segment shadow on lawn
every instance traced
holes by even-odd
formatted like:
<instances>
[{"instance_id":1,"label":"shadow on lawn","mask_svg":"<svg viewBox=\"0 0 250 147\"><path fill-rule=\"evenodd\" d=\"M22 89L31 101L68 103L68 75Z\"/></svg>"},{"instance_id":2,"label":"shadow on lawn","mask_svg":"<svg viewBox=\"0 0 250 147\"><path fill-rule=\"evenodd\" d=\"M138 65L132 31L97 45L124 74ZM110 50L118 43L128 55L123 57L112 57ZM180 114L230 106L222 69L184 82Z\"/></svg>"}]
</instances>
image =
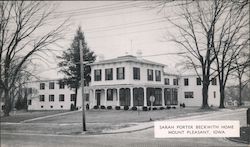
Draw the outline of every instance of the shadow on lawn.
<instances>
[{"instance_id":1,"label":"shadow on lawn","mask_svg":"<svg viewBox=\"0 0 250 147\"><path fill-rule=\"evenodd\" d=\"M250 126L246 127L241 127L240 130L240 137L237 137L227 138L232 141L237 142L248 144L250 144Z\"/></svg>"}]
</instances>

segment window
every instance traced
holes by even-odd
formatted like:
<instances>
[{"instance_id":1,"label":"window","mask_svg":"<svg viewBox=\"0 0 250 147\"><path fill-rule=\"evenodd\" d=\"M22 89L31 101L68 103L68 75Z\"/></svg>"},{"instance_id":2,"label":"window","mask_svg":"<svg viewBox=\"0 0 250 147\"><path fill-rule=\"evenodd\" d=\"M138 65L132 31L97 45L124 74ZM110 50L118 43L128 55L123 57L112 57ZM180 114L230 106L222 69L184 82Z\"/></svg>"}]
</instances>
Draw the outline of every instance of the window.
<instances>
[{"instance_id":1,"label":"window","mask_svg":"<svg viewBox=\"0 0 250 147\"><path fill-rule=\"evenodd\" d=\"M194 95L193 97L194 93L192 92L184 92L185 99L186 98L194 98Z\"/></svg>"},{"instance_id":2,"label":"window","mask_svg":"<svg viewBox=\"0 0 250 147\"><path fill-rule=\"evenodd\" d=\"M85 100L88 101L89 101L89 94L84 94L85 96Z\"/></svg>"},{"instance_id":3,"label":"window","mask_svg":"<svg viewBox=\"0 0 250 147\"><path fill-rule=\"evenodd\" d=\"M59 97L59 101L64 101L64 94L60 94Z\"/></svg>"},{"instance_id":4,"label":"window","mask_svg":"<svg viewBox=\"0 0 250 147\"><path fill-rule=\"evenodd\" d=\"M165 85L170 85L169 80L169 78L165 78L164 81Z\"/></svg>"},{"instance_id":5,"label":"window","mask_svg":"<svg viewBox=\"0 0 250 147\"><path fill-rule=\"evenodd\" d=\"M60 107L63 108L62 104Z\"/></svg>"},{"instance_id":6,"label":"window","mask_svg":"<svg viewBox=\"0 0 250 147\"><path fill-rule=\"evenodd\" d=\"M113 101L113 89L108 89L107 92L107 100L109 101Z\"/></svg>"},{"instance_id":7,"label":"window","mask_svg":"<svg viewBox=\"0 0 250 147\"><path fill-rule=\"evenodd\" d=\"M40 107L43 108L43 105Z\"/></svg>"},{"instance_id":8,"label":"window","mask_svg":"<svg viewBox=\"0 0 250 147\"><path fill-rule=\"evenodd\" d=\"M50 82L49 85L49 89L54 89L54 82Z\"/></svg>"},{"instance_id":9,"label":"window","mask_svg":"<svg viewBox=\"0 0 250 147\"><path fill-rule=\"evenodd\" d=\"M196 78L196 81L197 85L201 85L201 78Z\"/></svg>"},{"instance_id":10,"label":"window","mask_svg":"<svg viewBox=\"0 0 250 147\"><path fill-rule=\"evenodd\" d=\"M53 108L53 106L50 106L50 108Z\"/></svg>"},{"instance_id":11,"label":"window","mask_svg":"<svg viewBox=\"0 0 250 147\"><path fill-rule=\"evenodd\" d=\"M189 81L188 78L185 78L184 81L184 86L188 86L189 85Z\"/></svg>"},{"instance_id":12,"label":"window","mask_svg":"<svg viewBox=\"0 0 250 147\"><path fill-rule=\"evenodd\" d=\"M97 81L101 81L101 69L97 69L99 70L94 70L94 80Z\"/></svg>"},{"instance_id":13,"label":"window","mask_svg":"<svg viewBox=\"0 0 250 147\"><path fill-rule=\"evenodd\" d=\"M65 83L61 81L59 81L59 89L64 89L65 87Z\"/></svg>"},{"instance_id":14,"label":"window","mask_svg":"<svg viewBox=\"0 0 250 147\"><path fill-rule=\"evenodd\" d=\"M212 78L212 85L217 85L217 82L216 78Z\"/></svg>"},{"instance_id":15,"label":"window","mask_svg":"<svg viewBox=\"0 0 250 147\"><path fill-rule=\"evenodd\" d=\"M45 100L45 95L40 95L39 97L39 101L42 102L46 101Z\"/></svg>"},{"instance_id":16,"label":"window","mask_svg":"<svg viewBox=\"0 0 250 147\"><path fill-rule=\"evenodd\" d=\"M40 90L44 90L45 88L45 83L40 83Z\"/></svg>"},{"instance_id":17,"label":"window","mask_svg":"<svg viewBox=\"0 0 250 147\"><path fill-rule=\"evenodd\" d=\"M178 85L178 79L173 79L173 85Z\"/></svg>"},{"instance_id":18,"label":"window","mask_svg":"<svg viewBox=\"0 0 250 147\"><path fill-rule=\"evenodd\" d=\"M117 68L117 80L125 79L125 68L124 67L121 67Z\"/></svg>"},{"instance_id":19,"label":"window","mask_svg":"<svg viewBox=\"0 0 250 147\"><path fill-rule=\"evenodd\" d=\"M32 100L28 100L28 105L32 105Z\"/></svg>"},{"instance_id":20,"label":"window","mask_svg":"<svg viewBox=\"0 0 250 147\"><path fill-rule=\"evenodd\" d=\"M153 70L149 69L147 70L148 76L148 81L153 81Z\"/></svg>"},{"instance_id":21,"label":"window","mask_svg":"<svg viewBox=\"0 0 250 147\"><path fill-rule=\"evenodd\" d=\"M133 78L136 80L140 80L140 68L138 68L134 67L133 70Z\"/></svg>"},{"instance_id":22,"label":"window","mask_svg":"<svg viewBox=\"0 0 250 147\"><path fill-rule=\"evenodd\" d=\"M213 94L214 98L216 98L216 91L214 91Z\"/></svg>"},{"instance_id":23,"label":"window","mask_svg":"<svg viewBox=\"0 0 250 147\"><path fill-rule=\"evenodd\" d=\"M155 77L156 75L155 80L157 81L161 81L161 71L157 70L155 72Z\"/></svg>"},{"instance_id":24,"label":"window","mask_svg":"<svg viewBox=\"0 0 250 147\"><path fill-rule=\"evenodd\" d=\"M107 69L105 69L105 80L113 80L113 69L111 68Z\"/></svg>"},{"instance_id":25,"label":"window","mask_svg":"<svg viewBox=\"0 0 250 147\"><path fill-rule=\"evenodd\" d=\"M70 101L75 101L76 99L76 95L75 94L71 94L70 97Z\"/></svg>"},{"instance_id":26,"label":"window","mask_svg":"<svg viewBox=\"0 0 250 147\"><path fill-rule=\"evenodd\" d=\"M49 95L49 101L54 101L54 95Z\"/></svg>"}]
</instances>

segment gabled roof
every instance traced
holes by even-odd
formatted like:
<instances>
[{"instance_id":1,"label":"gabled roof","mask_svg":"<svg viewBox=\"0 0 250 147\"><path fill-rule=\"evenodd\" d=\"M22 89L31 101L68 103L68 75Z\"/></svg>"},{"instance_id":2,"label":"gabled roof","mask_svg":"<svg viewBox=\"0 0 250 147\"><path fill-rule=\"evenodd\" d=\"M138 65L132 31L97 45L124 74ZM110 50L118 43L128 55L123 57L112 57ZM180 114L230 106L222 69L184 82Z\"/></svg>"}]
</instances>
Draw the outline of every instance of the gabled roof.
<instances>
[{"instance_id":1,"label":"gabled roof","mask_svg":"<svg viewBox=\"0 0 250 147\"><path fill-rule=\"evenodd\" d=\"M164 66L162 67L166 66L163 64L151 61L140 58L130 55L125 55L127 56L121 56L116 58L105 60L100 61L89 64L91 65L106 64L112 63L123 62L132 62L141 63L153 65Z\"/></svg>"}]
</instances>

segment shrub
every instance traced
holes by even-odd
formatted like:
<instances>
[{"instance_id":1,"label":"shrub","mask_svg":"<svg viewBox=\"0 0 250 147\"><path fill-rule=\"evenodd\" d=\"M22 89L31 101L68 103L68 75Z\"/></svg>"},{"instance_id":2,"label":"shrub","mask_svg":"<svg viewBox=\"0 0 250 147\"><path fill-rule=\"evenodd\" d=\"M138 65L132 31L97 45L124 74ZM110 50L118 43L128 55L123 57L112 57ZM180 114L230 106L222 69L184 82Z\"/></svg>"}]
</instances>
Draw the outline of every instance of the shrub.
<instances>
[{"instance_id":1,"label":"shrub","mask_svg":"<svg viewBox=\"0 0 250 147\"><path fill-rule=\"evenodd\" d=\"M157 108L155 107L153 107L153 110L157 110Z\"/></svg>"},{"instance_id":2,"label":"shrub","mask_svg":"<svg viewBox=\"0 0 250 147\"><path fill-rule=\"evenodd\" d=\"M141 109L144 111L148 111L148 107L145 107L145 106Z\"/></svg>"},{"instance_id":3,"label":"shrub","mask_svg":"<svg viewBox=\"0 0 250 147\"><path fill-rule=\"evenodd\" d=\"M184 102L182 106L183 106L184 109L185 107L185 103Z\"/></svg>"},{"instance_id":4,"label":"shrub","mask_svg":"<svg viewBox=\"0 0 250 147\"><path fill-rule=\"evenodd\" d=\"M173 105L172 109L176 109L175 105L174 107Z\"/></svg>"},{"instance_id":5,"label":"shrub","mask_svg":"<svg viewBox=\"0 0 250 147\"><path fill-rule=\"evenodd\" d=\"M160 107L160 110L164 110L164 107Z\"/></svg>"},{"instance_id":6,"label":"shrub","mask_svg":"<svg viewBox=\"0 0 250 147\"><path fill-rule=\"evenodd\" d=\"M105 105L104 107L102 104L101 109L105 109Z\"/></svg>"},{"instance_id":7,"label":"shrub","mask_svg":"<svg viewBox=\"0 0 250 147\"><path fill-rule=\"evenodd\" d=\"M108 110L112 109L112 106L107 106L107 109L110 109Z\"/></svg>"},{"instance_id":8,"label":"shrub","mask_svg":"<svg viewBox=\"0 0 250 147\"><path fill-rule=\"evenodd\" d=\"M134 106L133 108L132 106L132 110L136 111L137 109L138 108Z\"/></svg>"},{"instance_id":9,"label":"shrub","mask_svg":"<svg viewBox=\"0 0 250 147\"><path fill-rule=\"evenodd\" d=\"M96 105L92 108L95 109L99 109L99 106Z\"/></svg>"},{"instance_id":10,"label":"shrub","mask_svg":"<svg viewBox=\"0 0 250 147\"><path fill-rule=\"evenodd\" d=\"M120 110L120 106L116 106L115 108L116 110Z\"/></svg>"},{"instance_id":11,"label":"shrub","mask_svg":"<svg viewBox=\"0 0 250 147\"><path fill-rule=\"evenodd\" d=\"M129 106L124 106L124 110L128 110L129 108Z\"/></svg>"},{"instance_id":12,"label":"shrub","mask_svg":"<svg viewBox=\"0 0 250 147\"><path fill-rule=\"evenodd\" d=\"M71 104L70 109L70 111L72 111L76 110L76 106L75 108L74 104Z\"/></svg>"},{"instance_id":13,"label":"shrub","mask_svg":"<svg viewBox=\"0 0 250 147\"><path fill-rule=\"evenodd\" d=\"M167 106L167 109L171 109L171 107L169 106Z\"/></svg>"}]
</instances>

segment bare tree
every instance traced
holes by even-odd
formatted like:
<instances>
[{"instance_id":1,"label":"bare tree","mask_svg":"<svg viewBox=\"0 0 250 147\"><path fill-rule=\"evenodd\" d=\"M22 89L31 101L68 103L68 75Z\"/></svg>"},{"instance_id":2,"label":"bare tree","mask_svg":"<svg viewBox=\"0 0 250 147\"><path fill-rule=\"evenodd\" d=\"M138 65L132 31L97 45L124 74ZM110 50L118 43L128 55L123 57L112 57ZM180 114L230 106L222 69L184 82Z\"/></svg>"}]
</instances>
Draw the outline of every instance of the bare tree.
<instances>
[{"instance_id":1,"label":"bare tree","mask_svg":"<svg viewBox=\"0 0 250 147\"><path fill-rule=\"evenodd\" d=\"M243 1L229 1L225 2L226 10L224 14L223 12L223 17L218 21L215 33L215 35L219 37L216 39L215 46L213 49L215 56L215 69L217 73L219 81L220 91L220 104L219 108L225 108L224 104L225 94L225 87L229 76L238 66L238 70L242 66L246 66L247 63L242 64L243 62L239 65L237 61L236 66L233 66L234 61L238 58L241 52L248 47L249 39L249 4L247 0Z\"/></svg>"},{"instance_id":2,"label":"bare tree","mask_svg":"<svg viewBox=\"0 0 250 147\"><path fill-rule=\"evenodd\" d=\"M4 95L4 116L8 116L11 108L11 99L10 92L15 86L18 80L18 76L26 62L32 59L31 56L39 56L39 52L45 52L49 51L49 46L59 40L63 30L64 22L55 28L51 30L45 25L52 19L50 17L54 10L54 6L46 2L42 1L0 1L0 57L1 61L0 68L0 88L3 89Z\"/></svg>"},{"instance_id":3,"label":"bare tree","mask_svg":"<svg viewBox=\"0 0 250 147\"><path fill-rule=\"evenodd\" d=\"M215 0L213 1L195 1L191 3L183 3L180 8L181 13L179 17L185 22L175 22L171 19L167 18L169 22L171 22L179 31L178 37L174 36L173 41L185 49L187 52L180 55L187 57L189 63L195 71L200 78L201 75L202 83L202 108L209 108L208 101L208 90L210 83L212 79L211 77L214 73L211 68L213 63L216 58L213 52L214 47L215 49L216 36L215 38L216 25L221 16L225 12L226 4L222 1ZM196 10L196 12L192 12L192 10Z\"/></svg>"}]
</instances>

